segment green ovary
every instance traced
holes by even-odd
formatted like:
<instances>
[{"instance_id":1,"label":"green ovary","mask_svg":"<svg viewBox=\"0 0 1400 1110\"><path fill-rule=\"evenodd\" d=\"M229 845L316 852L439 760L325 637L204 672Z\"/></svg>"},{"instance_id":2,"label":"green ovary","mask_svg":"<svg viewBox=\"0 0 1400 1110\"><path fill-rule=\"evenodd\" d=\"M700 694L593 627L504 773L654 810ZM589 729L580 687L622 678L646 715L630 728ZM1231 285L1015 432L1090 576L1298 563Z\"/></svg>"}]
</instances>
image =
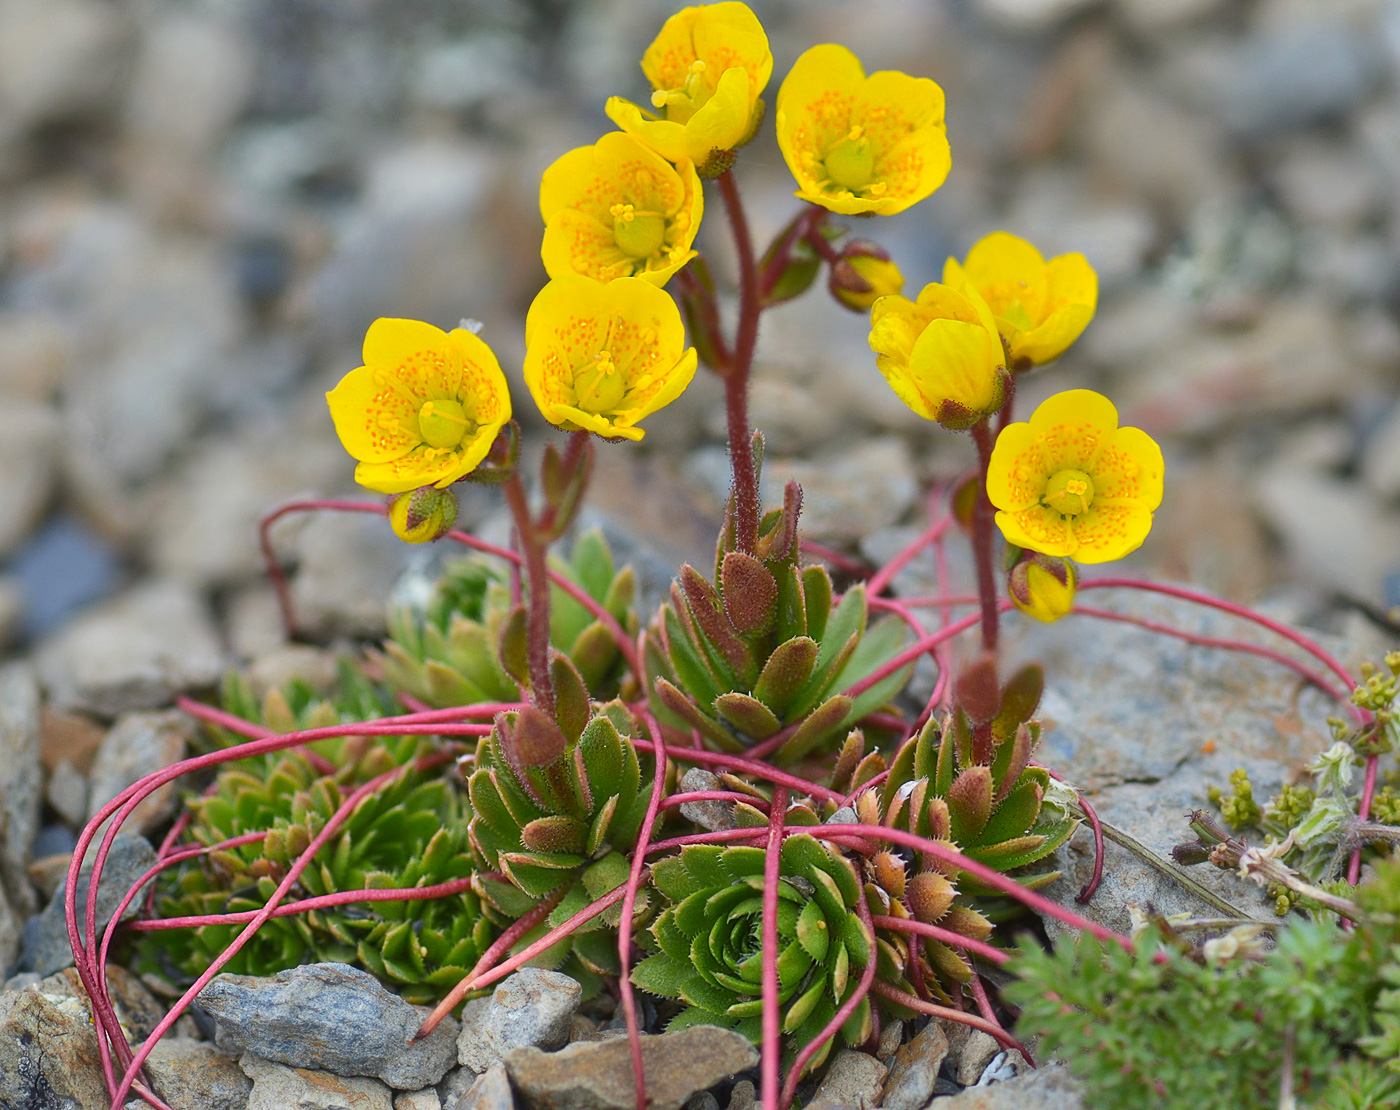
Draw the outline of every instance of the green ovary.
<instances>
[{"instance_id":1,"label":"green ovary","mask_svg":"<svg viewBox=\"0 0 1400 1110\"><path fill-rule=\"evenodd\" d=\"M833 184L853 191L868 186L874 174L874 154L867 140L859 138L846 138L833 146L824 159L824 167Z\"/></svg>"},{"instance_id":2,"label":"green ovary","mask_svg":"<svg viewBox=\"0 0 1400 1110\"><path fill-rule=\"evenodd\" d=\"M1086 512L1093 501L1094 491L1092 479L1085 472L1071 469L1057 471L1048 481L1041 503L1064 516L1074 516Z\"/></svg>"},{"instance_id":3,"label":"green ovary","mask_svg":"<svg viewBox=\"0 0 1400 1110\"><path fill-rule=\"evenodd\" d=\"M628 204L623 212L614 212L614 239L619 249L633 259L642 259L654 255L663 245L665 233L665 220L661 214L649 212L634 212Z\"/></svg>"},{"instance_id":4,"label":"green ovary","mask_svg":"<svg viewBox=\"0 0 1400 1110\"><path fill-rule=\"evenodd\" d=\"M623 376L614 365L608 352L602 352L593 363L576 370L573 381L577 408L593 414L615 411L625 396L627 386Z\"/></svg>"},{"instance_id":5,"label":"green ovary","mask_svg":"<svg viewBox=\"0 0 1400 1110\"><path fill-rule=\"evenodd\" d=\"M477 424L467 416L461 403L448 399L425 401L418 413L419 432L423 441L433 448L448 449L455 447L476 430Z\"/></svg>"}]
</instances>

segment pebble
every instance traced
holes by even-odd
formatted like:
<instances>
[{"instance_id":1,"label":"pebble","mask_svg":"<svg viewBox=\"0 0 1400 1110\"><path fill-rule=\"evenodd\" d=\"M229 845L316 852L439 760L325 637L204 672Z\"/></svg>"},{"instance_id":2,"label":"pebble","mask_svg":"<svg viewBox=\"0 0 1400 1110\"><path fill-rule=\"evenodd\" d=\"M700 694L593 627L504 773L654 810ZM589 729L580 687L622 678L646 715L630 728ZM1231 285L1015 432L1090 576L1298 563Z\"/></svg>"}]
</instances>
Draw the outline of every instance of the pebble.
<instances>
[{"instance_id":1,"label":"pebble","mask_svg":"<svg viewBox=\"0 0 1400 1110\"><path fill-rule=\"evenodd\" d=\"M38 674L51 702L61 709L85 711L113 718L127 711L164 707L177 693L211 687L218 682L225 661L203 599L188 587L171 582L148 582L81 616L40 646L37 655Z\"/></svg>"},{"instance_id":2,"label":"pebble","mask_svg":"<svg viewBox=\"0 0 1400 1110\"><path fill-rule=\"evenodd\" d=\"M40 752L40 695L33 671L27 665L18 663L0 667L0 879L13 895L23 896L17 889L15 878L23 875L39 825L42 801L42 774Z\"/></svg>"},{"instance_id":3,"label":"pebble","mask_svg":"<svg viewBox=\"0 0 1400 1110\"><path fill-rule=\"evenodd\" d=\"M0 486L0 557L11 553L28 534L47 508L53 489L57 472L60 425L57 412L46 404L5 398L0 407L0 472L6 476Z\"/></svg>"},{"instance_id":4,"label":"pebble","mask_svg":"<svg viewBox=\"0 0 1400 1110\"><path fill-rule=\"evenodd\" d=\"M206 1042L184 1037L167 1036L155 1045L146 1063L146 1072L156 1093L175 1110L245 1110L253 1084L234 1058L225 1054Z\"/></svg>"},{"instance_id":5,"label":"pebble","mask_svg":"<svg viewBox=\"0 0 1400 1110\"><path fill-rule=\"evenodd\" d=\"M1227 126L1239 136L1267 137L1338 118L1364 100L1378 76L1376 60L1361 37L1345 27L1318 24L1272 27L1241 45L1220 89L1218 110Z\"/></svg>"},{"instance_id":6,"label":"pebble","mask_svg":"<svg viewBox=\"0 0 1400 1110\"><path fill-rule=\"evenodd\" d=\"M432 1087L428 1087L412 1092L401 1092L394 1095L393 1102L393 1110L442 1110L442 1104L437 1091Z\"/></svg>"},{"instance_id":7,"label":"pebble","mask_svg":"<svg viewBox=\"0 0 1400 1110\"><path fill-rule=\"evenodd\" d=\"M253 1084L245 1110L389 1110L393 1110L392 1093L388 1086L374 1078L349 1077L310 1068L285 1066L248 1052L239 1057L239 1066Z\"/></svg>"},{"instance_id":8,"label":"pebble","mask_svg":"<svg viewBox=\"0 0 1400 1110\"><path fill-rule=\"evenodd\" d=\"M441 1110L514 1110L514 1099L508 1075L503 1065L497 1065L490 1068L477 1077L471 1086L454 1099L444 1099Z\"/></svg>"},{"instance_id":9,"label":"pebble","mask_svg":"<svg viewBox=\"0 0 1400 1110\"><path fill-rule=\"evenodd\" d=\"M629 1042L624 1036L601 1041L575 1043L551 1054L532 1047L514 1049L504 1063L520 1101L530 1110L632 1110L635 1100ZM679 1110L690 1096L758 1063L758 1051L747 1039L732 1031L706 1026L699 1026L641 1039L650 1110Z\"/></svg>"},{"instance_id":10,"label":"pebble","mask_svg":"<svg viewBox=\"0 0 1400 1110\"><path fill-rule=\"evenodd\" d=\"M184 759L195 731L192 720L183 712L172 710L163 712L127 714L120 718L108 734L98 751L89 777L91 786L88 813L89 820L123 790L145 777ZM142 800L132 811L125 826L149 835L153 833L173 815L179 803L178 789L181 783L177 780L165 784Z\"/></svg>"},{"instance_id":11,"label":"pebble","mask_svg":"<svg viewBox=\"0 0 1400 1110\"><path fill-rule=\"evenodd\" d=\"M17 580L0 574L0 654L5 652L19 639L24 619L24 601L23 592Z\"/></svg>"},{"instance_id":12,"label":"pebble","mask_svg":"<svg viewBox=\"0 0 1400 1110\"><path fill-rule=\"evenodd\" d=\"M1369 489L1379 496L1388 500L1400 499L1400 404L1392 407L1389 414L1368 439L1361 461L1362 476Z\"/></svg>"},{"instance_id":13,"label":"pebble","mask_svg":"<svg viewBox=\"0 0 1400 1110\"><path fill-rule=\"evenodd\" d=\"M41 913L27 922L24 929L22 950L16 969L45 976L72 965L73 959L64 913L65 881ZM140 836L120 833L114 839L104 865L97 895L96 921L99 929L105 928L123 897L133 885L156 861L155 851L149 842ZM80 871L76 907L81 921L86 911L92 862L90 858ZM131 902L121 917L128 921L142 911L142 900L138 897Z\"/></svg>"},{"instance_id":14,"label":"pebble","mask_svg":"<svg viewBox=\"0 0 1400 1110\"><path fill-rule=\"evenodd\" d=\"M974 1085L981 1079L988 1066L1001 1051L1000 1045L991 1035L981 1030L973 1029L955 1052L950 1049L949 1064L954 1080L965 1087Z\"/></svg>"},{"instance_id":15,"label":"pebble","mask_svg":"<svg viewBox=\"0 0 1400 1110\"><path fill-rule=\"evenodd\" d=\"M14 556L10 564L10 574L20 590L23 603L23 634L31 638L44 636L56 629L79 609L112 593L119 584L120 572L113 548L85 524L72 517L60 515L41 527Z\"/></svg>"},{"instance_id":16,"label":"pebble","mask_svg":"<svg viewBox=\"0 0 1400 1110\"><path fill-rule=\"evenodd\" d=\"M580 1000L581 988L576 979L560 973L527 967L503 980L494 990L489 1008L463 1026L457 1041L457 1062L479 1074L499 1064L511 1050L524 1046L534 1046L547 1051L561 1048L569 1042L575 1013Z\"/></svg>"},{"instance_id":17,"label":"pebble","mask_svg":"<svg viewBox=\"0 0 1400 1110\"><path fill-rule=\"evenodd\" d=\"M48 979L25 989L0 992L0 1087L6 1106L82 1110L106 1110L110 1102L103 1079L99 1051L87 1001L66 992L53 992Z\"/></svg>"},{"instance_id":18,"label":"pebble","mask_svg":"<svg viewBox=\"0 0 1400 1110\"><path fill-rule=\"evenodd\" d=\"M323 513L310 517L286 555L296 555L298 569L293 581L292 594L300 631L316 637L384 635L386 603L396 579L414 559L424 557L417 547L399 542L385 520L374 515Z\"/></svg>"},{"instance_id":19,"label":"pebble","mask_svg":"<svg viewBox=\"0 0 1400 1110\"><path fill-rule=\"evenodd\" d=\"M829 540L853 540L896 522L910 509L918 495L914 463L906 440L894 437L877 437L864 440L839 453L814 460L772 458L765 463L762 478L763 497L768 504L781 504L786 481L797 480L803 487L802 525L807 536Z\"/></svg>"},{"instance_id":20,"label":"pebble","mask_svg":"<svg viewBox=\"0 0 1400 1110\"><path fill-rule=\"evenodd\" d=\"M447 1017L429 1037L412 1045L408 1043L428 1013L390 993L371 975L342 963L320 963L293 968L268 978L225 974L216 977L199 995L200 1006L219 1024L215 1042L227 1053L247 1052L277 1063L321 1069L348 1076L374 1076L397 1090L417 1090L440 1081L455 1061L456 1021Z\"/></svg>"},{"instance_id":21,"label":"pebble","mask_svg":"<svg viewBox=\"0 0 1400 1110\"><path fill-rule=\"evenodd\" d=\"M1084 1110L1080 1085L1061 1063L1048 1063L1039 1068L1007 1081L968 1089L947 1099L936 1100L932 1105L939 1110Z\"/></svg>"},{"instance_id":22,"label":"pebble","mask_svg":"<svg viewBox=\"0 0 1400 1110\"><path fill-rule=\"evenodd\" d=\"M897 1019L884 1019L880 1032L880 1036L877 1048L874 1055L883 1062L888 1061L889 1057L893 1056L902 1044L904 1031L904 1023Z\"/></svg>"},{"instance_id":23,"label":"pebble","mask_svg":"<svg viewBox=\"0 0 1400 1110\"><path fill-rule=\"evenodd\" d=\"M754 1083L749 1080L741 1080L733 1086L727 1110L751 1110L757 1103L757 1093Z\"/></svg>"},{"instance_id":24,"label":"pebble","mask_svg":"<svg viewBox=\"0 0 1400 1110\"><path fill-rule=\"evenodd\" d=\"M1041 33L1064 21L1073 15L1092 5L1095 0L978 0L977 8L984 17L1001 26L1021 33Z\"/></svg>"},{"instance_id":25,"label":"pebble","mask_svg":"<svg viewBox=\"0 0 1400 1110\"><path fill-rule=\"evenodd\" d=\"M68 760L62 760L49 774L44 797L52 809L71 827L77 829L84 825L88 817L89 782L87 777Z\"/></svg>"},{"instance_id":26,"label":"pebble","mask_svg":"<svg viewBox=\"0 0 1400 1110\"><path fill-rule=\"evenodd\" d=\"M929 1021L919 1033L907 1044L898 1049L890 1066L882 1098L883 1110L922 1110L932 1096L940 1068L949 1052L949 1040L942 1027L935 1021Z\"/></svg>"},{"instance_id":27,"label":"pebble","mask_svg":"<svg viewBox=\"0 0 1400 1110\"><path fill-rule=\"evenodd\" d=\"M862 1110L879 1106L888 1070L885 1065L866 1053L843 1047L833 1057L813 1099L807 1105L807 1110Z\"/></svg>"},{"instance_id":28,"label":"pebble","mask_svg":"<svg viewBox=\"0 0 1400 1110\"><path fill-rule=\"evenodd\" d=\"M14 962L20 949L23 920L11 905L3 885L0 883L0 974L8 970Z\"/></svg>"}]
</instances>

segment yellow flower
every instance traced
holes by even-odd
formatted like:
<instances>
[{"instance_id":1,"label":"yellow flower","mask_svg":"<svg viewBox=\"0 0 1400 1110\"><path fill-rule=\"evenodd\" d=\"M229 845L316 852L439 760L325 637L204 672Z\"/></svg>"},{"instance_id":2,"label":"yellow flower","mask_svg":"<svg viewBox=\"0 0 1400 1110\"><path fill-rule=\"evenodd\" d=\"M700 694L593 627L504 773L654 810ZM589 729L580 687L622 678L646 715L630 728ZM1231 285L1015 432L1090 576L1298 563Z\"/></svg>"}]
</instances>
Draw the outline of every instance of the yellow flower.
<instances>
[{"instance_id":1,"label":"yellow flower","mask_svg":"<svg viewBox=\"0 0 1400 1110\"><path fill-rule=\"evenodd\" d=\"M846 247L831 269L828 285L833 296L847 307L860 312L868 311L879 298L902 293L903 277L897 266L885 251L876 244L859 239Z\"/></svg>"},{"instance_id":2,"label":"yellow flower","mask_svg":"<svg viewBox=\"0 0 1400 1110\"><path fill-rule=\"evenodd\" d=\"M447 333L431 325L413 320L380 318L369 327L363 346L364 365L348 373L326 397L342 445L359 462L354 480L370 489L393 495L430 484L442 488L465 476L483 460L512 411L506 380L492 351L484 342L463 328Z\"/></svg>"},{"instance_id":3,"label":"yellow flower","mask_svg":"<svg viewBox=\"0 0 1400 1110\"><path fill-rule=\"evenodd\" d=\"M554 278L535 299L527 313L524 376L531 395L547 420L567 430L584 429L606 437L640 440L645 433L636 423L677 398L693 379L697 365L696 349L686 349L684 327L676 304L663 290L640 278L620 278L605 285L577 275Z\"/></svg>"},{"instance_id":4,"label":"yellow flower","mask_svg":"<svg viewBox=\"0 0 1400 1110\"><path fill-rule=\"evenodd\" d=\"M1090 390L1071 390L1054 395L1037 408L1027 423L1011 424L1000 433L992 453L987 480L987 494L997 510L996 522L1009 543L1053 556L1071 557L1084 564L1118 560L1139 547L1150 530L1154 512L1162 499L1164 466L1160 448L1147 434L1136 428L1119 428L1117 410L1104 396Z\"/></svg>"},{"instance_id":5,"label":"yellow flower","mask_svg":"<svg viewBox=\"0 0 1400 1110\"><path fill-rule=\"evenodd\" d=\"M896 394L916 413L954 430L965 429L1001 407L1005 393L1004 353L990 310L974 290L929 283L914 302L903 296L885 296L875 302L871 315L870 345L877 354L877 365Z\"/></svg>"},{"instance_id":6,"label":"yellow flower","mask_svg":"<svg viewBox=\"0 0 1400 1110\"><path fill-rule=\"evenodd\" d=\"M606 113L618 126L672 162L691 161L703 174L728 168L727 153L749 141L762 115L761 95L771 76L772 57L764 27L745 3L731 1L685 8L668 19L642 58L641 66L654 91L650 100L656 112L647 111L620 96L608 99Z\"/></svg>"},{"instance_id":7,"label":"yellow flower","mask_svg":"<svg viewBox=\"0 0 1400 1110\"><path fill-rule=\"evenodd\" d=\"M1072 611L1077 581L1074 565L1067 559L1048 556L1037 552L1027 552L1009 574L1008 592L1013 602L1020 611L1040 621L1050 623Z\"/></svg>"},{"instance_id":8,"label":"yellow flower","mask_svg":"<svg viewBox=\"0 0 1400 1110\"><path fill-rule=\"evenodd\" d=\"M779 89L776 112L777 138L784 157L799 185L796 196L842 214L900 212L932 194L944 181L951 165L944 121L944 93L934 81L890 70L866 76L857 57L844 47L828 43L811 48L799 58Z\"/></svg>"},{"instance_id":9,"label":"yellow flower","mask_svg":"<svg viewBox=\"0 0 1400 1110\"><path fill-rule=\"evenodd\" d=\"M436 540L450 530L456 522L459 507L455 494L449 490L442 490L429 486L398 494L390 502L389 517L392 529L401 540L410 543L422 543Z\"/></svg>"},{"instance_id":10,"label":"yellow flower","mask_svg":"<svg viewBox=\"0 0 1400 1110\"><path fill-rule=\"evenodd\" d=\"M697 253L691 248L702 216L703 194L698 176L689 160L674 166L627 134L614 131L593 145L576 149L562 156L543 173L539 202L546 227L541 254L550 277L579 273L601 281L636 275L661 286Z\"/></svg>"},{"instance_id":11,"label":"yellow flower","mask_svg":"<svg viewBox=\"0 0 1400 1110\"><path fill-rule=\"evenodd\" d=\"M946 284L970 283L983 296L995 315L1000 333L1007 343L1012 364L1041 364L1057 358L1083 331L1095 313L1098 290L1097 274L1082 254L1065 254L1046 261L1032 244L1005 232L994 232L975 244L962 264L950 257L945 265L943 279Z\"/></svg>"}]
</instances>

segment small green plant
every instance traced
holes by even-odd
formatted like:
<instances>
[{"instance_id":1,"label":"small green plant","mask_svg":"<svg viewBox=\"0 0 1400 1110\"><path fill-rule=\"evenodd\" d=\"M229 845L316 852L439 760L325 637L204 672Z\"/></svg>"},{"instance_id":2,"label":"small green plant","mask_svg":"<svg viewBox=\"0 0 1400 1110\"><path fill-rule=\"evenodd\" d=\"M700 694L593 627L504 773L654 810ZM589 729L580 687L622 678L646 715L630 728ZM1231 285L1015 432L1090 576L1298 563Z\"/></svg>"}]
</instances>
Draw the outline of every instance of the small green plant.
<instances>
[{"instance_id":1,"label":"small green plant","mask_svg":"<svg viewBox=\"0 0 1400 1110\"><path fill-rule=\"evenodd\" d=\"M1006 997L1022 1007L1017 1033L1040 1038L1044 1055L1064 1060L1085 1086L1085 1104L1099 1110L1138 1110L1148 1102L1162 1110L1198 1110L1202 1106L1255 1110L1300 1105L1337 1110L1393 1110L1400 1105L1400 876L1400 862L1388 860L1378 865L1376 877L1357 891L1358 927L1347 932L1332 919L1295 920L1282 929L1273 950L1257 942L1252 926L1238 944L1192 946L1163 921L1141 935L1132 953L1085 936L1078 941L1063 940L1049 953L1027 940L1009 967L1019 978L1005 989Z\"/></svg>"}]
</instances>

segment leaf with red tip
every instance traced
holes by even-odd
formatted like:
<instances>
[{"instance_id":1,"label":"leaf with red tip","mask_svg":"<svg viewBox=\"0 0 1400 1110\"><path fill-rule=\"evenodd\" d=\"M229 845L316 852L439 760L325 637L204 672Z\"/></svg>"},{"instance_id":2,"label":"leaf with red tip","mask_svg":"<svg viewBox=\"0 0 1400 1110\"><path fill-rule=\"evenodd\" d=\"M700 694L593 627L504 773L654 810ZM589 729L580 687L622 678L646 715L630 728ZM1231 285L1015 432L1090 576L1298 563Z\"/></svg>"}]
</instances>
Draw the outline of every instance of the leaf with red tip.
<instances>
[{"instance_id":1,"label":"leaf with red tip","mask_svg":"<svg viewBox=\"0 0 1400 1110\"><path fill-rule=\"evenodd\" d=\"M1022 724L1017 728L1013 742L1000 746L992 767L994 781L998 784L995 799L998 803L1015 789L1029 763L1033 748L1031 732L1028 725Z\"/></svg>"},{"instance_id":2,"label":"leaf with red tip","mask_svg":"<svg viewBox=\"0 0 1400 1110\"><path fill-rule=\"evenodd\" d=\"M990 818L978 842L983 845L993 845L1012 840L1023 835L1032 828L1040 814L1043 794L1038 783L1030 779L1012 790L1000 804Z\"/></svg>"},{"instance_id":3,"label":"leaf with red tip","mask_svg":"<svg viewBox=\"0 0 1400 1110\"><path fill-rule=\"evenodd\" d=\"M680 578L681 588L703 645L708 651L711 659L722 664L734 677L734 683L750 689L757 676L757 666L751 649L740 637L726 615L717 591L689 564L682 567Z\"/></svg>"},{"instance_id":4,"label":"leaf with red tip","mask_svg":"<svg viewBox=\"0 0 1400 1110\"><path fill-rule=\"evenodd\" d=\"M724 751L738 753L743 751L743 745L715 721L706 715L678 689L664 679L659 679L656 684L657 695L666 707Z\"/></svg>"},{"instance_id":5,"label":"leaf with red tip","mask_svg":"<svg viewBox=\"0 0 1400 1110\"><path fill-rule=\"evenodd\" d=\"M840 729L846 722L852 707L852 699L842 693L830 698L810 714L774 756L776 762L783 763L799 759Z\"/></svg>"},{"instance_id":6,"label":"leaf with red tip","mask_svg":"<svg viewBox=\"0 0 1400 1110\"><path fill-rule=\"evenodd\" d=\"M773 627L777 616L778 585L773 576L759 560L742 552L730 552L724 558L721 575L723 606L731 624L742 636L761 636Z\"/></svg>"},{"instance_id":7,"label":"leaf with red tip","mask_svg":"<svg viewBox=\"0 0 1400 1110\"><path fill-rule=\"evenodd\" d=\"M581 853L585 849L589 827L575 818L563 815L550 815L531 822L521 830L521 843L528 849L535 851Z\"/></svg>"},{"instance_id":8,"label":"leaf with red tip","mask_svg":"<svg viewBox=\"0 0 1400 1110\"><path fill-rule=\"evenodd\" d=\"M777 716L781 718L794 698L811 677L817 659L819 648L815 641L805 636L798 636L779 644L770 656L753 689L753 695Z\"/></svg>"},{"instance_id":9,"label":"leaf with red tip","mask_svg":"<svg viewBox=\"0 0 1400 1110\"><path fill-rule=\"evenodd\" d=\"M781 730L781 723L768 707L753 697L740 693L727 693L719 696L715 701L715 709L725 720L754 741L764 740Z\"/></svg>"},{"instance_id":10,"label":"leaf with red tip","mask_svg":"<svg viewBox=\"0 0 1400 1110\"><path fill-rule=\"evenodd\" d=\"M960 845L975 844L986 825L990 816L992 800L992 786L990 769L982 764L965 769L954 781L947 796L952 828L952 837Z\"/></svg>"},{"instance_id":11,"label":"leaf with red tip","mask_svg":"<svg viewBox=\"0 0 1400 1110\"><path fill-rule=\"evenodd\" d=\"M1016 729L1033 716L1039 704L1044 688L1044 671L1038 664L1032 663L1021 668L1010 678L1002 692L1000 705L993 723L993 734L998 743L1002 743L1014 735Z\"/></svg>"},{"instance_id":12,"label":"leaf with red tip","mask_svg":"<svg viewBox=\"0 0 1400 1110\"><path fill-rule=\"evenodd\" d=\"M508 735L502 736L502 750L513 769L520 771L549 765L561 758L569 747L568 741L556 722L549 716L533 706L527 705L518 712Z\"/></svg>"},{"instance_id":13,"label":"leaf with red tip","mask_svg":"<svg viewBox=\"0 0 1400 1110\"><path fill-rule=\"evenodd\" d=\"M935 924L948 912L956 893L956 887L944 876L934 871L922 871L908 880L903 900L917 919L926 924Z\"/></svg>"},{"instance_id":14,"label":"leaf with red tip","mask_svg":"<svg viewBox=\"0 0 1400 1110\"><path fill-rule=\"evenodd\" d=\"M996 717L1000 703L1000 692L995 658L989 654L983 654L960 671L956 678L954 686L954 703L964 710L973 725L987 724Z\"/></svg>"},{"instance_id":15,"label":"leaf with red tip","mask_svg":"<svg viewBox=\"0 0 1400 1110\"><path fill-rule=\"evenodd\" d=\"M591 703L588 689L577 669L566 655L551 651L551 674L556 697L555 720L569 744L576 743L591 715Z\"/></svg>"}]
</instances>

